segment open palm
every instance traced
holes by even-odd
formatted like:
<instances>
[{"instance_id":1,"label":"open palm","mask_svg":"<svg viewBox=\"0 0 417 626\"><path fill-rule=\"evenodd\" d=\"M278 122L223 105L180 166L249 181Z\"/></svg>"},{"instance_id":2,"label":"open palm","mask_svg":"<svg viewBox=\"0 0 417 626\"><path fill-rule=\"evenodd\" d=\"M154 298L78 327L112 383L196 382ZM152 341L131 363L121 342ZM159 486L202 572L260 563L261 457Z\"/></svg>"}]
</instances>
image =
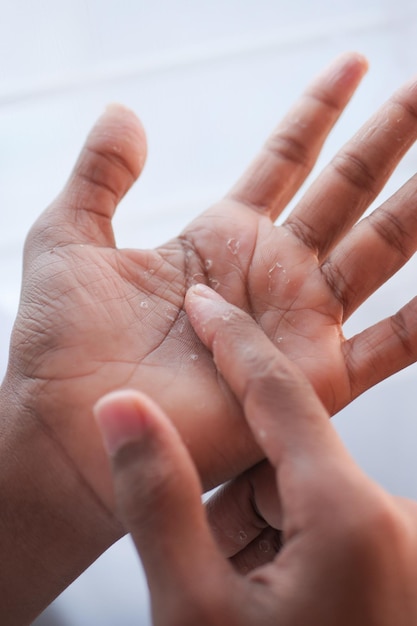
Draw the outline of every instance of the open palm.
<instances>
[{"instance_id":1,"label":"open palm","mask_svg":"<svg viewBox=\"0 0 417 626\"><path fill-rule=\"evenodd\" d=\"M279 228L273 224L312 167L326 135L344 107L364 71L364 62L353 54L338 61L333 68L316 80L266 145L258 159L227 197L193 221L179 237L152 251L116 249L110 220L119 201L141 171L145 149L144 133L133 114L121 108L110 109L93 129L65 191L35 224L27 241L21 305L14 331L8 379L25 399L25 410L54 438L86 481L108 506L112 506L105 460L90 413L94 402L110 389L125 387L140 388L157 399L177 424L196 461L206 486L218 483L252 464L260 457L233 396L218 376L210 355L194 334L183 308L185 292L191 284L202 281L217 290L228 300L251 313L272 339L303 368L331 413L337 410L367 388L416 359L417 346L406 324L407 311L346 342L341 329L346 317L413 254L417 240L417 224L413 209L414 180L370 217L351 229L386 181L395 165L416 137L417 86L402 88L368 125L338 155Z\"/></svg>"}]
</instances>

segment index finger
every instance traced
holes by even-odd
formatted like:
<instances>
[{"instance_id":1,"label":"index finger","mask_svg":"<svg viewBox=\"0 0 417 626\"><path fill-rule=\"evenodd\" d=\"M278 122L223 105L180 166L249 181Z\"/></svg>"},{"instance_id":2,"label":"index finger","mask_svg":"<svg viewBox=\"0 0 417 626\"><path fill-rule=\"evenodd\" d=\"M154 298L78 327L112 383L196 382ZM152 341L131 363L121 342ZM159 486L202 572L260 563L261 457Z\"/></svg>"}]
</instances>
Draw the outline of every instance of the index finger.
<instances>
[{"instance_id":1,"label":"index finger","mask_svg":"<svg viewBox=\"0 0 417 626\"><path fill-rule=\"evenodd\" d=\"M217 367L243 407L247 420L258 443L272 464L277 468L286 452L290 456L301 451L312 454L317 446L321 447L329 431L328 414L305 376L269 339L251 317L241 310L226 302L220 295L204 285L196 285L189 290L186 297L186 307L191 323L202 341L212 352Z\"/></svg>"},{"instance_id":2,"label":"index finger","mask_svg":"<svg viewBox=\"0 0 417 626\"><path fill-rule=\"evenodd\" d=\"M363 475L352 459L330 423L328 414L306 377L269 339L249 315L225 301L218 293L203 285L195 285L187 292L185 304L191 322L200 339L212 352L217 368L243 407L246 419L258 444L274 467L277 487L283 518L283 529L285 540L312 525L317 526L319 517L324 524L333 524L335 512L343 518L359 485L363 483Z\"/></svg>"}]
</instances>

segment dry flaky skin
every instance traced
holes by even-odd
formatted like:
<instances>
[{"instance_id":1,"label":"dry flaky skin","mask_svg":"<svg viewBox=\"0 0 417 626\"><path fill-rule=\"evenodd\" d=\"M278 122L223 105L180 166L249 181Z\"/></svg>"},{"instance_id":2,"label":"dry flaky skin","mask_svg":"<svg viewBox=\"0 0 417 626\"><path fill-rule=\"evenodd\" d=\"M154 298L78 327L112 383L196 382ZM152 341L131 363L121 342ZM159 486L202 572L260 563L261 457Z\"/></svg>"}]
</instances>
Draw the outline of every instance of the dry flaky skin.
<instances>
[{"instance_id":1,"label":"dry flaky skin","mask_svg":"<svg viewBox=\"0 0 417 626\"><path fill-rule=\"evenodd\" d=\"M143 130L134 115L121 107L109 109L92 130L69 182L52 206L37 220L26 242L21 303L12 338L10 362L2 392L2 494L8 508L2 520L5 529L21 504L19 488L8 487L30 480L39 524L22 521L22 533L27 532L27 559L53 540L54 550L49 550L38 595L39 608L123 532L114 517L108 467L90 410L96 400L110 389L128 387L144 390L168 410L194 457L205 485L214 485L252 465L262 456L241 416L241 409L217 372L209 352L196 337L183 310L186 290L195 282L207 282L231 302L250 312L270 337L304 370L330 412L335 411L367 388L415 360L417 352L412 303L398 315L346 342L341 324L355 308L413 254L417 238L413 207L414 180L357 228L350 230L380 189L397 162L416 137L417 84L405 85L335 158L279 229L273 223L310 171L323 142L367 68L363 58L347 54L316 79L271 137L256 161L227 197L203 213L177 238L153 251L116 249L111 220L118 203L140 173L146 152ZM37 558L23 579L27 590L40 562ZM16 591L23 586L10 576L8 586Z\"/></svg>"}]
</instances>

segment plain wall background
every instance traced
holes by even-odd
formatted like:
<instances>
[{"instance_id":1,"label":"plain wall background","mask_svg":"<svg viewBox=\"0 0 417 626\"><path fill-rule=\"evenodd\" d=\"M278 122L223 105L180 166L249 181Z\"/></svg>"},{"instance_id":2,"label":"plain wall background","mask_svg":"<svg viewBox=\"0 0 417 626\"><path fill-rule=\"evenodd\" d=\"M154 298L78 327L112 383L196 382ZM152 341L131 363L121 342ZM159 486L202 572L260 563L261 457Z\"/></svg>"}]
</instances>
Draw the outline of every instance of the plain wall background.
<instances>
[{"instance_id":1,"label":"plain wall background","mask_svg":"<svg viewBox=\"0 0 417 626\"><path fill-rule=\"evenodd\" d=\"M148 133L149 158L141 180L123 202L114 221L119 246L151 247L176 234L190 219L227 190L256 153L271 130L313 75L339 53L353 48L367 55L371 70L325 146L316 173L395 88L417 71L417 9L413 0L352 0L348 3L331 0L213 0L209 1L173 0L75 0L1 1L0 31L0 348L4 366L9 332L19 299L22 247L27 229L62 187L91 124L109 102L120 101L134 109L141 118ZM417 464L416 367L411 368L375 388L335 418L336 426L359 463L390 491L417 498ZM115 545L63 594L37 623L67 626L149 625L146 585L128 538ZM415 259L353 316L346 329L347 336L391 313L417 293L417 271ZM381 195L383 199L417 170L417 151L412 148Z\"/></svg>"}]
</instances>

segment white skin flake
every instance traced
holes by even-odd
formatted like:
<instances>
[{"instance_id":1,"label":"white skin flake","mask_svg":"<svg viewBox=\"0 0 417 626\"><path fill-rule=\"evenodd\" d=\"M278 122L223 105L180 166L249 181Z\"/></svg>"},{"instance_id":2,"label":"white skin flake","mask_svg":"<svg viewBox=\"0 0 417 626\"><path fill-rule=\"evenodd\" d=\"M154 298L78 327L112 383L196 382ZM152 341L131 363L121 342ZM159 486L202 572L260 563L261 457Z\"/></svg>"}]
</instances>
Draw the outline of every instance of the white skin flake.
<instances>
[{"instance_id":1,"label":"white skin flake","mask_svg":"<svg viewBox=\"0 0 417 626\"><path fill-rule=\"evenodd\" d=\"M209 278L209 283L211 288L216 291L219 289L220 285L220 283L217 279Z\"/></svg>"},{"instance_id":2,"label":"white skin flake","mask_svg":"<svg viewBox=\"0 0 417 626\"><path fill-rule=\"evenodd\" d=\"M236 255L238 253L240 246L240 241L234 238L230 238L227 242L227 247L233 255Z\"/></svg>"}]
</instances>

